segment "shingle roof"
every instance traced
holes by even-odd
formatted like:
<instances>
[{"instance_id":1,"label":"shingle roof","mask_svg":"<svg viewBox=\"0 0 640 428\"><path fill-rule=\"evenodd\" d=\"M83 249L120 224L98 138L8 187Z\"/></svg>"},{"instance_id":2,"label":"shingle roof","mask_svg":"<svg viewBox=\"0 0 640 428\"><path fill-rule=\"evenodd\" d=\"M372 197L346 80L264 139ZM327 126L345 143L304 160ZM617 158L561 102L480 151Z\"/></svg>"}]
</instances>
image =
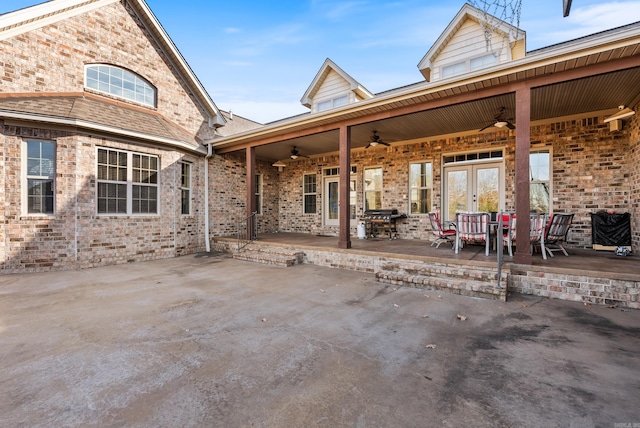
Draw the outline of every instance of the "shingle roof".
<instances>
[{"instance_id":1,"label":"shingle roof","mask_svg":"<svg viewBox=\"0 0 640 428\"><path fill-rule=\"evenodd\" d=\"M119 130L125 134L135 133L143 136L156 137L160 139L186 143L194 148L200 147L200 142L192 135L185 130L154 111L148 111L116 101L106 100L90 94L44 94L35 93L31 94L0 94L0 118L10 112L33 115L35 120L47 122L47 118L69 119L82 122L91 125L97 125L111 129L117 134Z\"/></svg>"}]
</instances>

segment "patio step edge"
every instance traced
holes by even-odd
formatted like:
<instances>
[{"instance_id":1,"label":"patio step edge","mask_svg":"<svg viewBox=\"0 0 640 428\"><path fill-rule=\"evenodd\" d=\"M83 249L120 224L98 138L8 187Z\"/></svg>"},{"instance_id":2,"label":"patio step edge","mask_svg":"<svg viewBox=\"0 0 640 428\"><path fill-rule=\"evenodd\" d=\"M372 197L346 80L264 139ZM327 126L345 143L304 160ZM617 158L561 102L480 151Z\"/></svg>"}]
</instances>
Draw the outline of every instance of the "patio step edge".
<instances>
[{"instance_id":1,"label":"patio step edge","mask_svg":"<svg viewBox=\"0 0 640 428\"><path fill-rule=\"evenodd\" d=\"M289 267L303 263L304 256L303 252L288 250L280 248L273 248L267 249L263 247L247 248L233 254L233 258L239 260L255 262L283 267Z\"/></svg>"},{"instance_id":2,"label":"patio step edge","mask_svg":"<svg viewBox=\"0 0 640 428\"><path fill-rule=\"evenodd\" d=\"M496 284L492 284L486 281L481 281L450 277L438 277L430 275L410 275L401 273L386 271L380 271L375 273L376 281L388 284L424 289L438 290L460 295L467 296L484 298L502 301L506 301L506 297L507 291L505 287L498 288Z\"/></svg>"}]
</instances>

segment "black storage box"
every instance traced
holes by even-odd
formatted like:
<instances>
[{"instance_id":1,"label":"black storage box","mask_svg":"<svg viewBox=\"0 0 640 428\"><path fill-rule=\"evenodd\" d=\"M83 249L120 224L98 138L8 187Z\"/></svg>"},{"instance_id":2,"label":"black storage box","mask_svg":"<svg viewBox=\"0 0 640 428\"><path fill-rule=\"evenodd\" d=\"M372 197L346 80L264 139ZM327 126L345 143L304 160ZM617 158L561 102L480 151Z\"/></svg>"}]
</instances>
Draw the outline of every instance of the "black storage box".
<instances>
[{"instance_id":1,"label":"black storage box","mask_svg":"<svg viewBox=\"0 0 640 428\"><path fill-rule=\"evenodd\" d=\"M604 250L615 251L617 247L626 247L630 252L632 243L631 236L631 217L629 213L615 213L611 214L606 212L598 212L596 213L591 213L592 225L592 245L595 250Z\"/></svg>"}]
</instances>

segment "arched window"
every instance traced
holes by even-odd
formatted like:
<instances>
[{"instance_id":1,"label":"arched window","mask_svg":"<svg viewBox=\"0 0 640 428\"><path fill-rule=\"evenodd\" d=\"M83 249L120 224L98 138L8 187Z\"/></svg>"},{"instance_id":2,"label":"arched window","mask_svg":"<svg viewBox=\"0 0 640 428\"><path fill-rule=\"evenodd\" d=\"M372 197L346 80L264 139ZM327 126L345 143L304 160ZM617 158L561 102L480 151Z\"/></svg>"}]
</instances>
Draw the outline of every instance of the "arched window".
<instances>
[{"instance_id":1,"label":"arched window","mask_svg":"<svg viewBox=\"0 0 640 428\"><path fill-rule=\"evenodd\" d=\"M85 66L85 87L150 106L155 107L156 103L156 90L151 84L141 77L127 70L111 65L98 65L94 64Z\"/></svg>"}]
</instances>

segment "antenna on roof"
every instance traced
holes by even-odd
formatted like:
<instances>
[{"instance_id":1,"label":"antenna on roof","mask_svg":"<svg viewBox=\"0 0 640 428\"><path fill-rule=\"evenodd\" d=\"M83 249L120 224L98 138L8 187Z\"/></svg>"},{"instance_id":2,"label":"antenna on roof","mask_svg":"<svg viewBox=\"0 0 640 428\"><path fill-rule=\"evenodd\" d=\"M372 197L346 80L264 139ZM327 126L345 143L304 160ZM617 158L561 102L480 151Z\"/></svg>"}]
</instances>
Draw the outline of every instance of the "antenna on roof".
<instances>
[{"instance_id":1,"label":"antenna on roof","mask_svg":"<svg viewBox=\"0 0 640 428\"><path fill-rule=\"evenodd\" d=\"M471 5L482 12L482 16L480 21L485 37L487 51L499 56L502 50L506 44L517 40L520 34L520 19L522 0L468 0ZM515 31L509 31L509 33L504 33L497 31L502 21L515 28ZM502 33L500 42L498 47L493 45L494 35Z\"/></svg>"}]
</instances>

